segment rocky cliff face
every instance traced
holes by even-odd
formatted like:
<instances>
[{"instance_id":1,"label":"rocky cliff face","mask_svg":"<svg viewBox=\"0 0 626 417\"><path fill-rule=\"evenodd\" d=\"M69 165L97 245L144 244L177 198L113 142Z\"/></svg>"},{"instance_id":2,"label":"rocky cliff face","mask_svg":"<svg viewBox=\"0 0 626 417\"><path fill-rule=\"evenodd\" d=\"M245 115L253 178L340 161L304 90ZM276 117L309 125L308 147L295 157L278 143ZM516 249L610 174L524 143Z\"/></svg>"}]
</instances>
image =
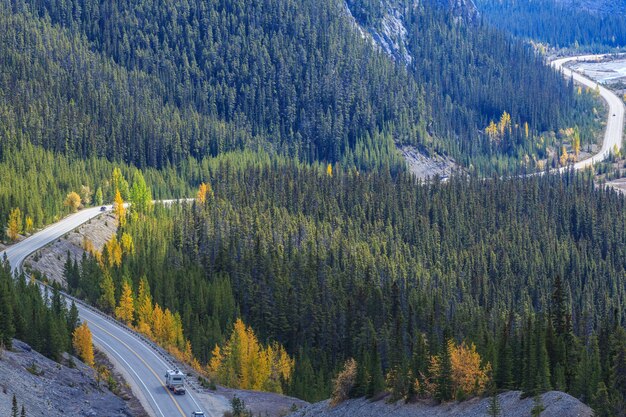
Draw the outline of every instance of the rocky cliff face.
<instances>
[{"instance_id":1,"label":"rocky cliff face","mask_svg":"<svg viewBox=\"0 0 626 417\"><path fill-rule=\"evenodd\" d=\"M290 417L377 417L382 416L405 417L483 417L488 415L490 399L475 398L461 403L448 403L439 405L422 403L412 404L405 404L401 402L389 404L384 401L373 402L363 399L350 400L331 408L327 402L313 404L287 416ZM541 414L542 417L593 417L593 410L568 394L556 391L552 391L542 395L541 400L544 410ZM528 417L536 404L533 398L520 399L520 391L511 391L500 394L498 398L501 409L500 415L510 417Z\"/></svg>"},{"instance_id":2,"label":"rocky cliff face","mask_svg":"<svg viewBox=\"0 0 626 417\"><path fill-rule=\"evenodd\" d=\"M13 351L0 351L0 416L10 416L13 395L15 395L20 410L23 405L27 416L61 417L65 416L88 417L96 416L119 417L141 416L142 414L130 409L124 400L110 392L102 383L98 384L94 377L94 370L75 359L75 368L69 368L46 358L33 350L26 344L16 340L13 344Z\"/></svg>"},{"instance_id":3,"label":"rocky cliff face","mask_svg":"<svg viewBox=\"0 0 626 417\"><path fill-rule=\"evenodd\" d=\"M345 0L344 4L347 12L363 35L370 38L373 44L379 47L397 61L406 65L410 64L413 59L408 49L408 25L407 18L412 8L418 8L421 1L426 1L449 10L458 18L460 22L470 23L476 20L478 16L478 10L473 1L474 0L384 0L369 2L365 0Z\"/></svg>"}]
</instances>

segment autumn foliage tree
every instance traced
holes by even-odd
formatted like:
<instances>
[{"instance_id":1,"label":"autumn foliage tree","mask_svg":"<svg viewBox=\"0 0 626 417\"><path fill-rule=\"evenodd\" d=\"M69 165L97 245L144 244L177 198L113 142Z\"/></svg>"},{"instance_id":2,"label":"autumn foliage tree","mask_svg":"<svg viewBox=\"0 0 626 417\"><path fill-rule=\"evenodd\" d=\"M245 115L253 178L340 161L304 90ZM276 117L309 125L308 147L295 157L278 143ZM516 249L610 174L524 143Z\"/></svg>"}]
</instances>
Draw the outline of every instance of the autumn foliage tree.
<instances>
[{"instance_id":1,"label":"autumn foliage tree","mask_svg":"<svg viewBox=\"0 0 626 417\"><path fill-rule=\"evenodd\" d=\"M122 291L118 305L115 311L116 317L124 322L128 325L132 324L134 317L134 302L133 291L130 285L126 280L122 285Z\"/></svg>"},{"instance_id":2,"label":"autumn foliage tree","mask_svg":"<svg viewBox=\"0 0 626 417\"><path fill-rule=\"evenodd\" d=\"M15 208L10 212L7 230L8 237L14 242L22 231L22 213L19 208Z\"/></svg>"},{"instance_id":3,"label":"autumn foliage tree","mask_svg":"<svg viewBox=\"0 0 626 417\"><path fill-rule=\"evenodd\" d=\"M335 406L342 402L347 400L350 396L350 393L353 388L356 381L357 371L357 362L351 358L346 361L342 370L333 381L333 390L330 405Z\"/></svg>"},{"instance_id":4,"label":"autumn foliage tree","mask_svg":"<svg viewBox=\"0 0 626 417\"><path fill-rule=\"evenodd\" d=\"M64 205L70 208L71 212L75 212L80 208L82 199L80 195L73 191L69 193L68 193L64 202Z\"/></svg>"},{"instance_id":5,"label":"autumn foliage tree","mask_svg":"<svg viewBox=\"0 0 626 417\"><path fill-rule=\"evenodd\" d=\"M274 343L266 347L259 342L251 327L247 327L239 318L235 324L232 334L222 349L216 344L209 366L209 375L221 383L227 386L236 388L258 390L282 393L282 384L290 380L295 363L289 356L282 345Z\"/></svg>"},{"instance_id":6,"label":"autumn foliage tree","mask_svg":"<svg viewBox=\"0 0 626 417\"><path fill-rule=\"evenodd\" d=\"M124 204L124 201L121 194L119 190L117 190L115 195L114 204L114 211L118 221L119 227L124 227L126 224L126 208Z\"/></svg>"},{"instance_id":7,"label":"autumn foliage tree","mask_svg":"<svg viewBox=\"0 0 626 417\"><path fill-rule=\"evenodd\" d=\"M451 385L445 389L449 394L445 395L441 400L445 401L451 398L450 395L454 395L464 397L482 395L485 391L490 379L491 365L488 363L484 365L473 343L468 346L465 342L458 345L452 340L448 340L445 352L439 355L432 356L430 360L429 372L430 376L426 389L432 396L437 397L441 389L440 385L447 382ZM442 374L447 367L444 364L446 355L449 360L449 364L450 368L449 375L444 378Z\"/></svg>"},{"instance_id":8,"label":"autumn foliage tree","mask_svg":"<svg viewBox=\"0 0 626 417\"><path fill-rule=\"evenodd\" d=\"M205 204L208 198L213 198L214 194L211 186L210 183L205 183L203 182L199 187L197 194L197 199L200 204Z\"/></svg>"},{"instance_id":9,"label":"autumn foliage tree","mask_svg":"<svg viewBox=\"0 0 626 417\"><path fill-rule=\"evenodd\" d=\"M90 366L94 366L94 354L92 340L92 335L90 330L86 322L84 322L76 328L73 334L73 346L75 351L82 361Z\"/></svg>"}]
</instances>

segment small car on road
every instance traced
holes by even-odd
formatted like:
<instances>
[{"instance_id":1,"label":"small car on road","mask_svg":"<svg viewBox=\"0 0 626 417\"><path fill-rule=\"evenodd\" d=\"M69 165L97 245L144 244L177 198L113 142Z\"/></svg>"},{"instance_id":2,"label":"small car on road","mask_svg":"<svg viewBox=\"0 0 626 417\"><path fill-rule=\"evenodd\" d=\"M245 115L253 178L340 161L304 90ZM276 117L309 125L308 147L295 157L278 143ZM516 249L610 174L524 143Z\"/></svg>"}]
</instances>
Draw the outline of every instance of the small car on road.
<instances>
[{"instance_id":1,"label":"small car on road","mask_svg":"<svg viewBox=\"0 0 626 417\"><path fill-rule=\"evenodd\" d=\"M101 208L100 206L100 211L103 212L107 210L107 207L106 206L102 206Z\"/></svg>"},{"instance_id":2,"label":"small car on road","mask_svg":"<svg viewBox=\"0 0 626 417\"><path fill-rule=\"evenodd\" d=\"M199 411L195 411L191 413L191 417L205 417L205 414L203 412Z\"/></svg>"}]
</instances>

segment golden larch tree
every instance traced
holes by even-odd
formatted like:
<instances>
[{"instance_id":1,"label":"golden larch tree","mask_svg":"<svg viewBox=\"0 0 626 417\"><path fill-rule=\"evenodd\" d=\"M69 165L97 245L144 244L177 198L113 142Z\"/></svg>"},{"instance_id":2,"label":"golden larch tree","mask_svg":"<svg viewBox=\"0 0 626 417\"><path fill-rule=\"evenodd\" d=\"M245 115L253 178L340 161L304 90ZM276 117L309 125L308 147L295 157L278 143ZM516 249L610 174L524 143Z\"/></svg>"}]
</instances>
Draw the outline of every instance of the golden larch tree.
<instances>
[{"instance_id":1,"label":"golden larch tree","mask_svg":"<svg viewBox=\"0 0 626 417\"><path fill-rule=\"evenodd\" d=\"M464 342L459 345L455 345L452 341L449 341L448 348L450 352L450 359L452 371L453 392L461 390L467 395L481 395L484 391L489 381L489 374L492 368L488 362L484 367L481 363L481 358L472 342L468 347Z\"/></svg>"},{"instance_id":2,"label":"golden larch tree","mask_svg":"<svg viewBox=\"0 0 626 417\"><path fill-rule=\"evenodd\" d=\"M507 128L510 127L511 123L511 117L509 113L505 111L504 111L502 115L501 116L500 121L498 125L499 130L501 135L503 136Z\"/></svg>"},{"instance_id":3,"label":"golden larch tree","mask_svg":"<svg viewBox=\"0 0 626 417\"><path fill-rule=\"evenodd\" d=\"M90 329L85 321L74 330L73 337L73 346L75 351L82 361L88 365L94 367L94 354L92 340L92 335Z\"/></svg>"},{"instance_id":4,"label":"golden larch tree","mask_svg":"<svg viewBox=\"0 0 626 417\"><path fill-rule=\"evenodd\" d=\"M496 139L498 134L498 128L496 124L495 124L493 120L491 120L490 124L485 128L485 132L489 137L492 140Z\"/></svg>"},{"instance_id":5,"label":"golden larch tree","mask_svg":"<svg viewBox=\"0 0 626 417\"><path fill-rule=\"evenodd\" d=\"M129 233L124 232L122 235L121 240L121 246L124 254L131 255L135 253L135 248L134 243L132 237Z\"/></svg>"},{"instance_id":6,"label":"golden larch tree","mask_svg":"<svg viewBox=\"0 0 626 417\"><path fill-rule=\"evenodd\" d=\"M124 281L122 285L122 292L117 308L115 309L115 313L116 317L124 322L128 325L131 325L134 318L134 302L133 291L128 281Z\"/></svg>"},{"instance_id":7,"label":"golden larch tree","mask_svg":"<svg viewBox=\"0 0 626 417\"><path fill-rule=\"evenodd\" d=\"M123 251L122 247L118 241L116 236L114 235L105 245L106 252L108 261L108 266L111 267L117 266L117 267L121 266Z\"/></svg>"},{"instance_id":8,"label":"golden larch tree","mask_svg":"<svg viewBox=\"0 0 626 417\"><path fill-rule=\"evenodd\" d=\"M264 347L258 340L251 327L248 327L238 318L229 339L222 349L217 344L212 353L212 357L208 367L210 376L227 386L245 389L262 390L282 393L282 383L290 380L295 363L287 354L283 347L277 343Z\"/></svg>"},{"instance_id":9,"label":"golden larch tree","mask_svg":"<svg viewBox=\"0 0 626 417\"><path fill-rule=\"evenodd\" d=\"M559 160L561 166L565 166L569 158L569 156L568 154L565 146L562 146L561 150L561 154Z\"/></svg>"},{"instance_id":10,"label":"golden larch tree","mask_svg":"<svg viewBox=\"0 0 626 417\"><path fill-rule=\"evenodd\" d=\"M199 187L197 194L197 199L200 204L205 204L208 199L214 197L214 194L211 186L210 183L205 183L203 182Z\"/></svg>"},{"instance_id":11,"label":"golden larch tree","mask_svg":"<svg viewBox=\"0 0 626 417\"><path fill-rule=\"evenodd\" d=\"M9 238L13 241L17 239L20 233L22 233L22 211L18 208L14 208L10 213L7 228L7 233Z\"/></svg>"},{"instance_id":12,"label":"golden larch tree","mask_svg":"<svg viewBox=\"0 0 626 417\"><path fill-rule=\"evenodd\" d=\"M114 202L114 211L118 221L119 227L124 227L126 224L126 208L124 205L124 201L121 194L119 188L116 192Z\"/></svg>"},{"instance_id":13,"label":"golden larch tree","mask_svg":"<svg viewBox=\"0 0 626 417\"><path fill-rule=\"evenodd\" d=\"M329 177L333 177L333 169L332 164L329 163L327 166L326 172Z\"/></svg>"},{"instance_id":14,"label":"golden larch tree","mask_svg":"<svg viewBox=\"0 0 626 417\"><path fill-rule=\"evenodd\" d=\"M32 217L27 215L25 219L25 232L28 234L32 233L34 226L34 222Z\"/></svg>"},{"instance_id":15,"label":"golden larch tree","mask_svg":"<svg viewBox=\"0 0 626 417\"><path fill-rule=\"evenodd\" d=\"M152 315L152 319L151 323L152 331L154 338L158 341L164 340L164 314L161 308L157 303L154 307Z\"/></svg>"},{"instance_id":16,"label":"golden larch tree","mask_svg":"<svg viewBox=\"0 0 626 417\"><path fill-rule=\"evenodd\" d=\"M137 300L136 312L138 329L140 332L149 336L153 336L151 327L153 312L153 305L148 282L146 278L142 277L140 281Z\"/></svg>"}]
</instances>

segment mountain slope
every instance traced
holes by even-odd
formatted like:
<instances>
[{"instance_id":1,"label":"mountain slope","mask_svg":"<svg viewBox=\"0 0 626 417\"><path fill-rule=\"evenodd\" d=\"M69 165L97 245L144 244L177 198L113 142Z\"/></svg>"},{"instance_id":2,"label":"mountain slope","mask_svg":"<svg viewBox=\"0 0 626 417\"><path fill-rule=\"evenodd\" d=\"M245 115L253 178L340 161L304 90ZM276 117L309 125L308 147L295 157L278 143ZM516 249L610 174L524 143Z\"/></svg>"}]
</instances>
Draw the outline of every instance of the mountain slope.
<instances>
[{"instance_id":1,"label":"mountain slope","mask_svg":"<svg viewBox=\"0 0 626 417\"><path fill-rule=\"evenodd\" d=\"M380 168L403 169L393 144L410 144L452 156L483 171L514 169L521 157L542 152L537 137L544 132L585 122L591 106L576 96L566 83L522 45L473 23L471 2L385 2L386 12L407 30L401 53L412 58L410 67L395 64L356 28L344 5L332 0L266 0L249 5L236 0L219 3L155 0L115 3L91 0L80 3L34 0L20 0L0 5L3 33L0 48L9 59L0 62L3 112L3 142L18 143L25 140L77 157L100 156L141 166L165 167L190 157L199 158L241 148L263 149L307 161L337 161L362 169ZM503 144L490 141L482 130L506 110L516 124L530 124L531 137L519 135ZM384 24L374 18L371 28Z\"/></svg>"},{"instance_id":2,"label":"mountain slope","mask_svg":"<svg viewBox=\"0 0 626 417\"><path fill-rule=\"evenodd\" d=\"M554 47L573 47L596 52L613 48L626 46L626 20L623 15L626 11L626 2L622 1L551 0L516 1L508 0L477 0L477 4L486 20L494 25L519 37L548 43Z\"/></svg>"}]
</instances>

